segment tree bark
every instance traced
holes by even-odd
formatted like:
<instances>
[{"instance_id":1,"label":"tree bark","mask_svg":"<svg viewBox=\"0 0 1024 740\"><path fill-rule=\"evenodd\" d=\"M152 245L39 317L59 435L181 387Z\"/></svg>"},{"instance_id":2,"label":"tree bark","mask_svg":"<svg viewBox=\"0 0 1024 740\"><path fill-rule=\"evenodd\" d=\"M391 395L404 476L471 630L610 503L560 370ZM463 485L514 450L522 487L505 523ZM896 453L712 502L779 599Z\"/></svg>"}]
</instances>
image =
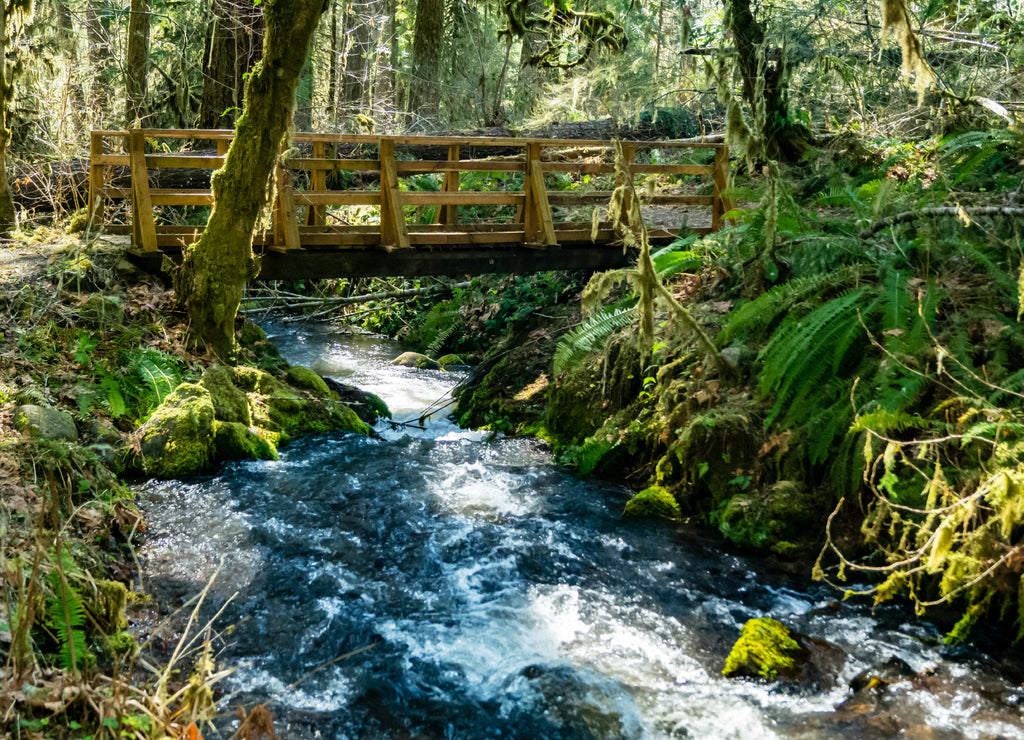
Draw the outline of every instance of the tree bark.
<instances>
[{"instance_id":1,"label":"tree bark","mask_svg":"<svg viewBox=\"0 0 1024 740\"><path fill-rule=\"evenodd\" d=\"M431 116L439 110L440 94L440 83L439 74L441 67L445 4L445 0L417 0L412 58L412 77L410 81L407 111L420 116Z\"/></svg>"},{"instance_id":2,"label":"tree bark","mask_svg":"<svg viewBox=\"0 0 1024 740\"><path fill-rule=\"evenodd\" d=\"M109 33L102 15L102 3L98 0L90 0L87 6L85 20L90 80L89 95L93 123L94 127L102 127L105 123L110 101L108 92L110 80L109 69L110 50L108 41Z\"/></svg>"},{"instance_id":3,"label":"tree bark","mask_svg":"<svg viewBox=\"0 0 1024 740\"><path fill-rule=\"evenodd\" d=\"M214 0L211 19L207 30L206 43L203 63L204 79L199 118L200 128L232 128L244 101L244 79L259 59L263 27L262 12L249 0Z\"/></svg>"},{"instance_id":4,"label":"tree bark","mask_svg":"<svg viewBox=\"0 0 1024 740\"><path fill-rule=\"evenodd\" d=\"M245 104L223 167L212 175L214 206L202 236L187 252L184 263L175 280L175 289L187 305L194 329L210 350L226 361L235 351L235 320L245 284L258 270L252 250L252 232L259 214L267 200L267 185L293 114L296 89L319 18L326 8L324 0L263 0L265 33L262 59L248 78L245 88Z\"/></svg>"},{"instance_id":5,"label":"tree bark","mask_svg":"<svg viewBox=\"0 0 1024 740\"><path fill-rule=\"evenodd\" d=\"M149 55L151 0L131 0L125 70L126 105L125 124L128 128L140 123L145 115L145 104L147 89L147 79Z\"/></svg>"},{"instance_id":6,"label":"tree bark","mask_svg":"<svg viewBox=\"0 0 1024 740\"><path fill-rule=\"evenodd\" d=\"M781 49L764 49L764 29L754 17L750 5L750 0L725 0L727 21L734 40L738 64L743 84L743 97L750 109L754 110L759 104L757 86L759 74L763 74L765 119L762 134L769 159L789 161L797 160L806 151L811 134L805 127L791 122L788 117L788 99L785 69L786 62ZM760 71L758 60L759 48L765 55Z\"/></svg>"},{"instance_id":7,"label":"tree bark","mask_svg":"<svg viewBox=\"0 0 1024 740\"><path fill-rule=\"evenodd\" d=\"M7 172L7 157L11 136L9 121L9 107L13 99L15 90L15 69L8 61L8 48L13 45L12 32L15 19L8 11L8 6L6 0L0 0L0 233L8 233L16 224L14 200Z\"/></svg>"},{"instance_id":8,"label":"tree bark","mask_svg":"<svg viewBox=\"0 0 1024 740\"><path fill-rule=\"evenodd\" d=\"M348 32L349 36L344 68L344 81L342 87L342 95L346 108L350 108L352 112L358 112L367 82L367 60L370 53L370 25L372 18L367 10L371 5L368 2L350 10L348 17L350 27Z\"/></svg>"}]
</instances>

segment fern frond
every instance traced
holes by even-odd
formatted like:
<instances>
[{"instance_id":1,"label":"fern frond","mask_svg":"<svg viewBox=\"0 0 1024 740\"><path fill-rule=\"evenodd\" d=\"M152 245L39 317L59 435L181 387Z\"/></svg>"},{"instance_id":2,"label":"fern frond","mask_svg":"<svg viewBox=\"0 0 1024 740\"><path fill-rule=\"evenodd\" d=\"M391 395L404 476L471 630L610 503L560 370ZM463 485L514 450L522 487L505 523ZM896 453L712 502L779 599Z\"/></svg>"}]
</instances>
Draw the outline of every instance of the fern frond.
<instances>
[{"instance_id":1,"label":"fern frond","mask_svg":"<svg viewBox=\"0 0 1024 740\"><path fill-rule=\"evenodd\" d=\"M720 346L728 345L736 336L756 334L772 326L792 312L798 302L804 301L827 291L839 289L853 282L857 270L851 267L830 274L808 275L777 285L731 313L726 324L716 339L716 343Z\"/></svg>"},{"instance_id":2,"label":"fern frond","mask_svg":"<svg viewBox=\"0 0 1024 740\"><path fill-rule=\"evenodd\" d=\"M438 356L448 340L462 330L462 326L458 323L453 322L443 329L440 330L435 337L429 344L426 349L428 355L434 356Z\"/></svg>"},{"instance_id":3,"label":"fern frond","mask_svg":"<svg viewBox=\"0 0 1024 740\"><path fill-rule=\"evenodd\" d=\"M780 326L762 352L761 390L763 395L774 394L776 401L766 420L769 425L785 410L784 420L788 422L807 418L809 410L801 405L814 406L808 402L822 386L825 379L836 374L847 359L847 355L856 340L865 336L857 311L869 295L865 287L845 293L821 306L806 316L789 319Z\"/></svg>"},{"instance_id":4,"label":"fern frond","mask_svg":"<svg viewBox=\"0 0 1024 740\"><path fill-rule=\"evenodd\" d=\"M919 415L911 414L901 411L892 411L882 408L877 408L867 413L857 415L853 423L850 427L850 432L867 431L872 431L882 435L900 434L909 429L921 429L929 427L931 423Z\"/></svg>"},{"instance_id":5,"label":"fern frond","mask_svg":"<svg viewBox=\"0 0 1024 740\"><path fill-rule=\"evenodd\" d=\"M596 350L611 334L630 325L640 313L637 306L601 310L569 332L560 340L555 353L553 364L553 371L556 376L568 369Z\"/></svg>"},{"instance_id":6,"label":"fern frond","mask_svg":"<svg viewBox=\"0 0 1024 740\"><path fill-rule=\"evenodd\" d=\"M84 630L86 619L85 607L79 594L68 582L60 569L48 575L51 591L46 604L46 620L48 628L54 633L60 645L61 667L74 673L87 662L87 649Z\"/></svg>"}]
</instances>

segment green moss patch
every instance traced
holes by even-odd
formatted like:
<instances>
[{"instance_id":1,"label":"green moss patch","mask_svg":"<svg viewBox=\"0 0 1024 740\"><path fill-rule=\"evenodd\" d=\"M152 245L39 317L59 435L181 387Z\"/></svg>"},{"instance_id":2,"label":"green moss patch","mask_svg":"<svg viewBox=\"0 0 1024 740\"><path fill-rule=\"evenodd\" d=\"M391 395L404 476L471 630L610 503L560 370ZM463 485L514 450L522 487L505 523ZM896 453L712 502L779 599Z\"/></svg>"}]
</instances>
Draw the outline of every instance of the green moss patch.
<instances>
[{"instance_id":1,"label":"green moss patch","mask_svg":"<svg viewBox=\"0 0 1024 740\"><path fill-rule=\"evenodd\" d=\"M674 496L664 487L655 485L641 491L628 501L623 511L623 518L629 519L644 518L653 518L674 521L681 520L682 516L680 507Z\"/></svg>"},{"instance_id":2,"label":"green moss patch","mask_svg":"<svg viewBox=\"0 0 1024 740\"><path fill-rule=\"evenodd\" d=\"M759 677L772 680L782 677L795 679L808 657L808 651L797 642L795 634L779 621L768 618L756 618L748 621L743 627L739 638L728 655L722 673L728 677Z\"/></svg>"},{"instance_id":3,"label":"green moss patch","mask_svg":"<svg viewBox=\"0 0 1024 740\"><path fill-rule=\"evenodd\" d=\"M252 423L251 415L245 393L234 384L232 372L227 368L218 365L214 365L206 369L200 382L210 393L215 412L216 419L225 422L236 422L247 427Z\"/></svg>"},{"instance_id":4,"label":"green moss patch","mask_svg":"<svg viewBox=\"0 0 1024 740\"><path fill-rule=\"evenodd\" d=\"M204 386L184 382L169 395L141 429L141 465L144 472L163 478L177 478L193 475L205 469L214 461L213 433L215 413L211 395Z\"/></svg>"}]
</instances>

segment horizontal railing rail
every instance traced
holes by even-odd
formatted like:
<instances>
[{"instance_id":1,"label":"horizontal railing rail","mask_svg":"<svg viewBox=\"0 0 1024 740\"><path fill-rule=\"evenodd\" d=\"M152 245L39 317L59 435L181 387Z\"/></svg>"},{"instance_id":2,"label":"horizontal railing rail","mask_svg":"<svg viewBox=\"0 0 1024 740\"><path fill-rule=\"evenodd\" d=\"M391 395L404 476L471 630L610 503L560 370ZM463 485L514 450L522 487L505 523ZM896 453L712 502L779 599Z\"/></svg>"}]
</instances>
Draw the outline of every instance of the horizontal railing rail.
<instances>
[{"instance_id":1,"label":"horizontal railing rail","mask_svg":"<svg viewBox=\"0 0 1024 740\"><path fill-rule=\"evenodd\" d=\"M292 252L303 249L405 248L471 245L520 245L540 248L591 241L598 246L610 246L615 239L609 222L599 223L595 235L591 222L555 220L552 209L607 204L617 183L607 179L588 192L550 190L544 175L575 175L579 180L615 174L615 145L609 141L460 136L390 136L295 133L276 167L271 226L254 234L254 242L275 251ZM94 225L105 225L107 203L130 200L130 230L133 247L141 253L157 253L164 247L182 247L197 239L203 227L157 224L154 209L164 206L212 206L214 193L207 187L153 187L158 171L167 169L214 170L222 166L234 132L230 130L171 129L94 130L91 135L90 178L91 217ZM728 151L724 145L704 142L622 141L621 152L629 175L700 177L710 184L710 195L646 192L643 201L649 205L710 208L710 220L689 230L704 233L718 230L731 206L724 194L728 172ZM364 205L377 209L375 224L345 224L332 209ZM408 190L401 179L426 174L442 175L438 190ZM460 216L459 208L506 208L485 223L466 223ZM703 163L664 161L677 159L682 150L714 150L713 161ZM432 224L410 222L409 213L422 206L436 206ZM129 168L131 185L127 188L108 185L114 168ZM181 142L180 151L153 151L168 139ZM374 187L346 188L340 183L357 179ZM467 188L459 177L474 174L477 187ZM652 237L668 238L675 235L655 228ZM204 142L213 146L209 152L198 149Z\"/></svg>"}]
</instances>

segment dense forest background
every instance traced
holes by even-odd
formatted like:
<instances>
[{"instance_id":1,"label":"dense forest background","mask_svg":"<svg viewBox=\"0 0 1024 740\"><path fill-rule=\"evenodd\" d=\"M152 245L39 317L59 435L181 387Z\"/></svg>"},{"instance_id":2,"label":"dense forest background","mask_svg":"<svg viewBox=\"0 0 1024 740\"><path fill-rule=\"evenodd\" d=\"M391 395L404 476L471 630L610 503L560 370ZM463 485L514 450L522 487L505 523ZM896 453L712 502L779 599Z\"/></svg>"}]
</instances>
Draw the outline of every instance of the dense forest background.
<instances>
[{"instance_id":1,"label":"dense forest background","mask_svg":"<svg viewBox=\"0 0 1024 740\"><path fill-rule=\"evenodd\" d=\"M924 58L935 75L927 114L911 116L918 99L901 52L902 28L882 34L883 14L904 3L821 1L771 4L708 0L588 0L329 0L299 85L295 122L297 130L368 132L431 132L495 126L525 128L614 116L619 122L683 108L694 120L678 133L691 135L720 127L724 112L717 86L724 74L738 91L745 84L743 64L721 66L720 60L749 55L756 75L757 51L733 42L736 26L726 15L753 11L755 41L769 87L788 93L789 118L817 129L848 127L889 131L898 123L905 134L970 100L1009 115L1021 109L1024 14L1019 1L941 0L909 4L911 30L920 39ZM7 3L8 72L14 79L11 108L12 152L18 157L63 159L82 152L87 128L121 128L136 121L147 127L231 128L241 108L244 79L260 56L263 30L261 8L251 0L37 0L29 16Z\"/></svg>"}]
</instances>

